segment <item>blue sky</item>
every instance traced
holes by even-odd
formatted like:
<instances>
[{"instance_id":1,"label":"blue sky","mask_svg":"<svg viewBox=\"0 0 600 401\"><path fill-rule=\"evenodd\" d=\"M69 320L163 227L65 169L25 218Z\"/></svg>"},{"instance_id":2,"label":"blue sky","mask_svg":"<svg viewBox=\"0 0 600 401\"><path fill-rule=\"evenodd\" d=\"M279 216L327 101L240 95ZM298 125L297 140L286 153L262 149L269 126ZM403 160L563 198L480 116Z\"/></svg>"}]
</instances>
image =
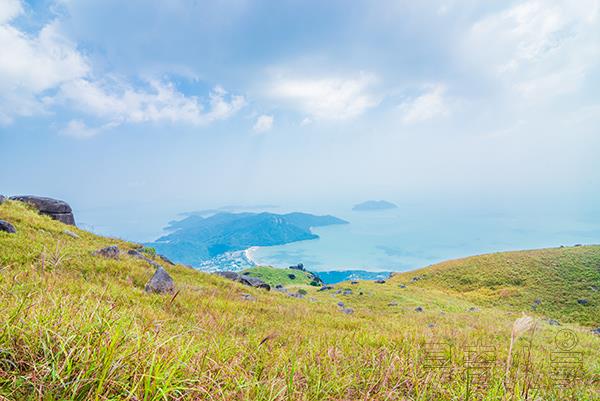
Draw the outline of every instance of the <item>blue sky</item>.
<instances>
[{"instance_id":1,"label":"blue sky","mask_svg":"<svg viewBox=\"0 0 600 401\"><path fill-rule=\"evenodd\" d=\"M598 0L564 1L252 1L46 0L38 1L0 0L0 155L4 164L0 178L0 192L8 194L34 193L68 199L77 209L138 204L206 208L229 204L333 204L380 198L417 203L540 207L596 210L600 200L600 5Z\"/></svg>"}]
</instances>

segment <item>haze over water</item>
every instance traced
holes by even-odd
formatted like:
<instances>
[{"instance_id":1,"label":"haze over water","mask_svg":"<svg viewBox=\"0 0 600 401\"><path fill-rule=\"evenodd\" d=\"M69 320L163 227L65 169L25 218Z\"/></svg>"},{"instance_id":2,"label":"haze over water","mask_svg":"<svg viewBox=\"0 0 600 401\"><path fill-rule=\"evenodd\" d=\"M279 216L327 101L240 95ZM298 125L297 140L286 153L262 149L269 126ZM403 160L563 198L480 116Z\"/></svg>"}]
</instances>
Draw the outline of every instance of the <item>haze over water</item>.
<instances>
[{"instance_id":1,"label":"haze over water","mask_svg":"<svg viewBox=\"0 0 600 401\"><path fill-rule=\"evenodd\" d=\"M299 263L314 271L351 270L357 269L373 271L406 271L449 259L491 252L549 247L564 245L600 243L600 216L595 213L587 213L576 210L537 210L485 212L456 207L444 208L429 206L402 205L397 209L363 212L355 212L345 205L337 210L331 207L316 208L296 207L279 207L268 210L275 213L284 213L288 211L305 211L318 214L330 214L350 222L350 224L321 227L312 230L321 238L278 246L257 248L251 255L256 264L283 267ZM134 209L122 208L82 210L77 214L80 223L99 233L141 242L154 240L159 236L169 220L183 218L178 212L167 210L153 210L152 205ZM247 211L258 211L249 207Z\"/></svg>"}]
</instances>

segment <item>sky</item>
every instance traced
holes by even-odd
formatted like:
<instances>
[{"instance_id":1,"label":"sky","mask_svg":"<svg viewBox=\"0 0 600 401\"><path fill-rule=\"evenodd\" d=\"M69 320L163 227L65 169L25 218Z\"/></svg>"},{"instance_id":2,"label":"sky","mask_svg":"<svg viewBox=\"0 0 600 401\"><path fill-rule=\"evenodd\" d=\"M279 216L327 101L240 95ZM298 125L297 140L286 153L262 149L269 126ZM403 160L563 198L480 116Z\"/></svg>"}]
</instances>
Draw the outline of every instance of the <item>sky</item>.
<instances>
[{"instance_id":1,"label":"sky","mask_svg":"<svg viewBox=\"0 0 600 401\"><path fill-rule=\"evenodd\" d=\"M145 207L184 211L228 205L274 204L293 205L345 205L371 198L444 207L450 205L497 208L513 207L600 211L600 1L407 1L213 0L127 0L0 0L0 193L46 195L68 200L76 209Z\"/></svg>"}]
</instances>

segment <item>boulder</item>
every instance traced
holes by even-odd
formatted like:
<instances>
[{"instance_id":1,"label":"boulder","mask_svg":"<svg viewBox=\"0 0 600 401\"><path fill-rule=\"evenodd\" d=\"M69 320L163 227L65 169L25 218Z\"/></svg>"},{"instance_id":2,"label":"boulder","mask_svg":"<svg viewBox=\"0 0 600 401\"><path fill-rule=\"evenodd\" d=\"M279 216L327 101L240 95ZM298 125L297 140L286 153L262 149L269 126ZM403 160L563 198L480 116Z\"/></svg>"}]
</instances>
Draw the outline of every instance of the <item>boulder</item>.
<instances>
[{"instance_id":1,"label":"boulder","mask_svg":"<svg viewBox=\"0 0 600 401\"><path fill-rule=\"evenodd\" d=\"M415 308L415 311L418 312L422 312L425 310L420 306L419 306Z\"/></svg>"},{"instance_id":2,"label":"boulder","mask_svg":"<svg viewBox=\"0 0 600 401\"><path fill-rule=\"evenodd\" d=\"M578 304L583 305L588 305L589 303L590 302L586 299L578 299L577 302Z\"/></svg>"},{"instance_id":3,"label":"boulder","mask_svg":"<svg viewBox=\"0 0 600 401\"><path fill-rule=\"evenodd\" d=\"M163 268L159 266L156 270L154 274L145 286L145 291L151 293L156 293L160 294L167 293L173 293L175 289L173 280L169 274Z\"/></svg>"},{"instance_id":4,"label":"boulder","mask_svg":"<svg viewBox=\"0 0 600 401\"><path fill-rule=\"evenodd\" d=\"M300 264L293 266L289 266L289 269L293 269L303 271L305 271L304 265L302 263L298 263Z\"/></svg>"},{"instance_id":5,"label":"boulder","mask_svg":"<svg viewBox=\"0 0 600 401\"><path fill-rule=\"evenodd\" d=\"M296 275L294 274L288 274L288 277L292 280L296 279Z\"/></svg>"},{"instance_id":6,"label":"boulder","mask_svg":"<svg viewBox=\"0 0 600 401\"><path fill-rule=\"evenodd\" d=\"M109 246L104 248L102 248L92 253L95 255L100 256L107 258L114 259L118 259L119 257L120 251L118 247L114 245L113 246Z\"/></svg>"},{"instance_id":7,"label":"boulder","mask_svg":"<svg viewBox=\"0 0 600 401\"><path fill-rule=\"evenodd\" d=\"M593 329L591 330L592 334L599 335L600 335L600 327L597 327L599 328Z\"/></svg>"},{"instance_id":8,"label":"boulder","mask_svg":"<svg viewBox=\"0 0 600 401\"><path fill-rule=\"evenodd\" d=\"M342 295L349 296L347 295L352 295L352 293L353 293L351 289L344 289L342 293Z\"/></svg>"},{"instance_id":9,"label":"boulder","mask_svg":"<svg viewBox=\"0 0 600 401\"><path fill-rule=\"evenodd\" d=\"M248 301L255 301L256 299L253 295L245 293L241 294L242 299Z\"/></svg>"},{"instance_id":10,"label":"boulder","mask_svg":"<svg viewBox=\"0 0 600 401\"><path fill-rule=\"evenodd\" d=\"M388 306L393 307L398 306L398 303L395 301L391 301L393 302L388 303Z\"/></svg>"},{"instance_id":11,"label":"boulder","mask_svg":"<svg viewBox=\"0 0 600 401\"><path fill-rule=\"evenodd\" d=\"M258 278L249 276L239 276L239 280L242 284L257 288L261 288L270 291L271 288L269 284L266 283L262 280Z\"/></svg>"},{"instance_id":12,"label":"boulder","mask_svg":"<svg viewBox=\"0 0 600 401\"><path fill-rule=\"evenodd\" d=\"M549 319L548 322L549 325L554 326L560 326L560 324L557 320L551 319Z\"/></svg>"},{"instance_id":13,"label":"boulder","mask_svg":"<svg viewBox=\"0 0 600 401\"><path fill-rule=\"evenodd\" d=\"M341 302L341 301L337 303L337 306L341 308L344 308L345 306L344 302Z\"/></svg>"},{"instance_id":14,"label":"boulder","mask_svg":"<svg viewBox=\"0 0 600 401\"><path fill-rule=\"evenodd\" d=\"M6 197L2 195L0 195L0 205L4 203L6 201Z\"/></svg>"},{"instance_id":15,"label":"boulder","mask_svg":"<svg viewBox=\"0 0 600 401\"><path fill-rule=\"evenodd\" d=\"M304 295L300 293L289 293L288 296L300 299L303 299L304 297Z\"/></svg>"},{"instance_id":16,"label":"boulder","mask_svg":"<svg viewBox=\"0 0 600 401\"><path fill-rule=\"evenodd\" d=\"M474 307L470 307L468 310L468 312L478 312L481 310L478 308Z\"/></svg>"},{"instance_id":17,"label":"boulder","mask_svg":"<svg viewBox=\"0 0 600 401\"><path fill-rule=\"evenodd\" d=\"M164 262L170 265L175 265L175 263L170 260L170 259L163 255L159 254L156 255Z\"/></svg>"},{"instance_id":18,"label":"boulder","mask_svg":"<svg viewBox=\"0 0 600 401\"><path fill-rule=\"evenodd\" d=\"M355 280L352 280L351 283L353 285L359 284L359 281Z\"/></svg>"},{"instance_id":19,"label":"boulder","mask_svg":"<svg viewBox=\"0 0 600 401\"><path fill-rule=\"evenodd\" d=\"M3 220L0 220L0 231L10 233L12 234L17 232L15 228L12 224L7 222Z\"/></svg>"},{"instance_id":20,"label":"boulder","mask_svg":"<svg viewBox=\"0 0 600 401\"><path fill-rule=\"evenodd\" d=\"M375 283L382 284L384 284L386 281L382 279L377 279L379 280L375 280Z\"/></svg>"},{"instance_id":21,"label":"boulder","mask_svg":"<svg viewBox=\"0 0 600 401\"><path fill-rule=\"evenodd\" d=\"M399 287L400 288L404 289L405 287L406 289L406 285L402 284L400 284Z\"/></svg>"},{"instance_id":22,"label":"boulder","mask_svg":"<svg viewBox=\"0 0 600 401\"><path fill-rule=\"evenodd\" d=\"M353 312L354 312L352 308L342 308L341 311L342 313L347 314L353 314Z\"/></svg>"},{"instance_id":23,"label":"boulder","mask_svg":"<svg viewBox=\"0 0 600 401\"><path fill-rule=\"evenodd\" d=\"M333 289L335 287L328 285L324 285L318 290L316 291L324 291Z\"/></svg>"},{"instance_id":24,"label":"boulder","mask_svg":"<svg viewBox=\"0 0 600 401\"><path fill-rule=\"evenodd\" d=\"M24 196L14 196L9 199L24 202L29 204L36 208L41 214L47 215L54 219L66 224L75 225L74 217L70 205L64 201L45 197L28 195Z\"/></svg>"},{"instance_id":25,"label":"boulder","mask_svg":"<svg viewBox=\"0 0 600 401\"><path fill-rule=\"evenodd\" d=\"M156 268L162 267L162 266L153 260L149 258L142 253L136 250L129 250L127 253L128 255L141 259L145 261Z\"/></svg>"},{"instance_id":26,"label":"boulder","mask_svg":"<svg viewBox=\"0 0 600 401\"><path fill-rule=\"evenodd\" d=\"M230 271L218 271L220 272L216 272L215 274L233 281L239 281L240 276L238 273Z\"/></svg>"}]
</instances>

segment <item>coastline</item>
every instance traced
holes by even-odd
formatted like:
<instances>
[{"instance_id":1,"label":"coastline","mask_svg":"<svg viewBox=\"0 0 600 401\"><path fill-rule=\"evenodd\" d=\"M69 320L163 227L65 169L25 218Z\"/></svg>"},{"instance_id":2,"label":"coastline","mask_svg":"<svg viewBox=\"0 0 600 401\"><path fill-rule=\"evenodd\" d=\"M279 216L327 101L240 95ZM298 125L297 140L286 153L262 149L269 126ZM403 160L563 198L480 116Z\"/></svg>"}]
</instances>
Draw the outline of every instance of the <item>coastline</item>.
<instances>
[{"instance_id":1,"label":"coastline","mask_svg":"<svg viewBox=\"0 0 600 401\"><path fill-rule=\"evenodd\" d=\"M243 251L244 256L249 263L256 266L257 264L255 258L254 259L256 251L261 247L257 246L253 246L249 248L248 248Z\"/></svg>"}]
</instances>

